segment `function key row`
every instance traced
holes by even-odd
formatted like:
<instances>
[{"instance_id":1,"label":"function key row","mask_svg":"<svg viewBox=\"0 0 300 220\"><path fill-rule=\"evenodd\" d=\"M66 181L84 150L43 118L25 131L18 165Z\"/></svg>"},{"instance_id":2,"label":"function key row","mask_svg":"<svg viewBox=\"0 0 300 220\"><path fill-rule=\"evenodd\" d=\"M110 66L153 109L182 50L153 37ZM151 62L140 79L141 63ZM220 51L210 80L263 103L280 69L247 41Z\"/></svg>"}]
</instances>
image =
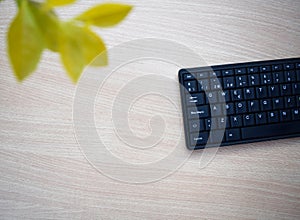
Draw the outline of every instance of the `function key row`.
<instances>
[{"instance_id":1,"label":"function key row","mask_svg":"<svg viewBox=\"0 0 300 220\"><path fill-rule=\"evenodd\" d=\"M273 72L280 71L287 71L296 69L300 69L300 63L289 63L287 64L282 64L266 65L254 67L242 68L229 69L221 70L215 70L212 74L218 77L222 76L224 77L238 75L252 74L263 73ZM206 71L205 72L201 72L192 74L188 73L184 74L184 80L191 80L195 79L194 75L198 78L209 78L211 73L212 72Z\"/></svg>"}]
</instances>

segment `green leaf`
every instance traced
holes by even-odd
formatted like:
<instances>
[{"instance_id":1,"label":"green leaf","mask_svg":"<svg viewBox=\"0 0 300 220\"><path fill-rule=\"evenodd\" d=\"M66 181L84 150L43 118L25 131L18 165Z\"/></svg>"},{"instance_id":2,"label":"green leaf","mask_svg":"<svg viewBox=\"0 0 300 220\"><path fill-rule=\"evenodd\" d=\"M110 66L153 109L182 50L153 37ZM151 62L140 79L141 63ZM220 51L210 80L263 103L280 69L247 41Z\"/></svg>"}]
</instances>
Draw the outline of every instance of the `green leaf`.
<instances>
[{"instance_id":1,"label":"green leaf","mask_svg":"<svg viewBox=\"0 0 300 220\"><path fill-rule=\"evenodd\" d=\"M107 59L105 50L105 46L101 39L87 27L76 26L75 24L71 23L63 23L63 35L61 44L60 49L61 58L64 65L69 75L74 82L77 82L85 66L91 62L99 53L103 52L101 58L102 63L97 62L93 62L93 64L102 65L106 65Z\"/></svg>"},{"instance_id":2,"label":"green leaf","mask_svg":"<svg viewBox=\"0 0 300 220\"><path fill-rule=\"evenodd\" d=\"M63 26L62 38L61 45L59 48L60 56L61 54L61 59L67 72L72 80L76 83L78 80L83 69L85 65L85 63L82 50L82 46L79 42L77 38L78 34L80 31L77 27L72 25L68 23L64 23Z\"/></svg>"},{"instance_id":3,"label":"green leaf","mask_svg":"<svg viewBox=\"0 0 300 220\"><path fill-rule=\"evenodd\" d=\"M42 52L44 48L44 44L42 35L35 20L29 7L27 1L22 1L18 12L16 16L12 22L9 28L7 36L8 46L8 54L15 74L18 80L22 81L33 72L36 68Z\"/></svg>"},{"instance_id":4,"label":"green leaf","mask_svg":"<svg viewBox=\"0 0 300 220\"><path fill-rule=\"evenodd\" d=\"M106 48L104 43L100 38L98 35L93 32L87 27L83 27L82 30L82 34L78 39L83 47L83 53L85 60L85 64L91 64L97 66L104 66L108 64L107 59ZM96 61L94 59L97 57Z\"/></svg>"},{"instance_id":5,"label":"green leaf","mask_svg":"<svg viewBox=\"0 0 300 220\"><path fill-rule=\"evenodd\" d=\"M62 6L74 3L76 0L47 0L45 4L50 8L58 6Z\"/></svg>"},{"instance_id":6,"label":"green leaf","mask_svg":"<svg viewBox=\"0 0 300 220\"><path fill-rule=\"evenodd\" d=\"M108 27L113 26L117 24L123 20L131 10L133 6L123 4L111 3L107 3L103 4L97 5L88 10L75 18L77 20L90 24L101 27Z\"/></svg>"},{"instance_id":7,"label":"green leaf","mask_svg":"<svg viewBox=\"0 0 300 220\"><path fill-rule=\"evenodd\" d=\"M55 52L58 52L59 43L60 39L61 28L59 19L58 18L55 13L51 10L44 10L43 5L39 3L31 2L29 2L30 7L32 12L33 12L35 19L43 35L46 45L47 48Z\"/></svg>"},{"instance_id":8,"label":"green leaf","mask_svg":"<svg viewBox=\"0 0 300 220\"><path fill-rule=\"evenodd\" d=\"M107 66L108 64L108 57L106 49L105 51L103 51L99 53L98 54L89 64L89 65L94 66Z\"/></svg>"}]
</instances>

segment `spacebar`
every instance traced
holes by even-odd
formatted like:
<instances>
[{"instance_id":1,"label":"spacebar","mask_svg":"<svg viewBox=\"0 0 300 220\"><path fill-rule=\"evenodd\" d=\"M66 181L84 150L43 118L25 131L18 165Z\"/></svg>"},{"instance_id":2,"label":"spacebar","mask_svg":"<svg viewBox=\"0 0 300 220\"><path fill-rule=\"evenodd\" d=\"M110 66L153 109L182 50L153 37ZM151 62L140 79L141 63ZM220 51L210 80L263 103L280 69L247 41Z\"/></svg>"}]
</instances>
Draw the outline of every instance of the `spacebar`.
<instances>
[{"instance_id":1,"label":"spacebar","mask_svg":"<svg viewBox=\"0 0 300 220\"><path fill-rule=\"evenodd\" d=\"M280 136L293 134L296 133L300 133L300 123L296 121L295 122L281 123L276 124L262 125L253 127L249 127L241 128L241 131L242 139L250 139L263 138Z\"/></svg>"}]
</instances>

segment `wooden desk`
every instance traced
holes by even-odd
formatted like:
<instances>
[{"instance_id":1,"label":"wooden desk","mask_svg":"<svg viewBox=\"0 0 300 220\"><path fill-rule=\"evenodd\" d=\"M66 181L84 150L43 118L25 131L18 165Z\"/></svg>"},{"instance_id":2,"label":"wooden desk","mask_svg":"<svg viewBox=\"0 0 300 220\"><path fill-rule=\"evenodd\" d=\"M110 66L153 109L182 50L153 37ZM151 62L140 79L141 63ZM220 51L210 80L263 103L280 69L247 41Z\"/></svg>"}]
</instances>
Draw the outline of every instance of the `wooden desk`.
<instances>
[{"instance_id":1,"label":"wooden desk","mask_svg":"<svg viewBox=\"0 0 300 220\"><path fill-rule=\"evenodd\" d=\"M45 52L39 67L33 75L22 84L17 83L11 71L5 49L6 30L15 13L15 6L12 1L5 0L0 3L0 107L0 219L9 219L134 219L300 219L300 138L220 148L212 161L204 169L199 169L199 162L201 151L195 151L183 166L172 175L159 181L148 184L128 184L115 181L97 172L85 159L75 139L72 117L73 100L76 88L66 75L56 54ZM148 37L168 39L179 42L194 50L210 65L228 63L300 56L300 2L292 0L270 1L248 0L205 1L179 0L149 1L123 0L136 7L125 22L115 28L98 30L109 48L130 40ZM150 98L145 108L137 107L146 118L133 118L131 123L132 129L146 136L150 131L146 123L149 118L149 106L153 108L152 113L160 109L156 101ZM112 145L119 156L131 161L160 158L162 150L155 150L150 154L137 156L138 152L122 151L122 147ZM59 8L59 14L66 19L75 15L92 5L95 1L80 0L74 6ZM176 80L177 72L164 67L161 72ZM126 81L131 75L121 69L117 78ZM101 113L102 105L98 105L99 113L96 119L110 119L110 115ZM118 88L117 84L111 83L112 88ZM115 138L107 138L112 144ZM137 67L135 74L140 73Z\"/></svg>"}]
</instances>

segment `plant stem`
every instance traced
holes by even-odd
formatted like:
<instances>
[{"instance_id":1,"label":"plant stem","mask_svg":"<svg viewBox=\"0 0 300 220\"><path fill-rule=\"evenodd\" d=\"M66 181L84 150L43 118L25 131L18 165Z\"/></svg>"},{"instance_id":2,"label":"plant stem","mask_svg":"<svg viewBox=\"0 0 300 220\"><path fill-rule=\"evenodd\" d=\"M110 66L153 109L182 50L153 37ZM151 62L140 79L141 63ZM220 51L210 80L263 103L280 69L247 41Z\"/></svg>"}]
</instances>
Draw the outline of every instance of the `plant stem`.
<instances>
[{"instance_id":1,"label":"plant stem","mask_svg":"<svg viewBox=\"0 0 300 220\"><path fill-rule=\"evenodd\" d=\"M23 0L15 0L16 3L19 8L21 5L21 1L25 1Z\"/></svg>"}]
</instances>

